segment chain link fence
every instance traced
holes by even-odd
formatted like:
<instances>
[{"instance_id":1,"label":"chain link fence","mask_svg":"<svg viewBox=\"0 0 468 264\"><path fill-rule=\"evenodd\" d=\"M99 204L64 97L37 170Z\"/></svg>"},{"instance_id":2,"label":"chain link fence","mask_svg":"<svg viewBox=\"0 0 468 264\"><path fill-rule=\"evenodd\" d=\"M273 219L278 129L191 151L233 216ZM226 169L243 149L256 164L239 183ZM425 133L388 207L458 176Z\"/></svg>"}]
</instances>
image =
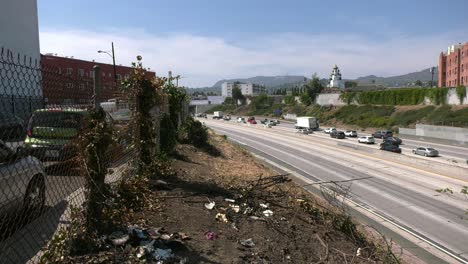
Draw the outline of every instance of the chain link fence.
<instances>
[{"instance_id":1,"label":"chain link fence","mask_svg":"<svg viewBox=\"0 0 468 264\"><path fill-rule=\"evenodd\" d=\"M90 185L102 184L93 173L101 173L103 182L110 183L118 181L129 168L137 153L133 144L136 130L134 119L137 104L134 96L123 94L117 82L106 84L106 89L102 90L99 67L93 68L93 76L86 77L67 73L52 67L43 67L39 62L1 48L0 60L0 263L35 263L39 261L41 250L61 226L69 224L71 207L82 207L87 198ZM106 150L95 156L102 158L95 164L104 171L97 172L90 169L92 161L82 155L88 151L100 151L99 147L88 149L94 139L89 131L93 129L101 130L95 126L103 126L110 131ZM93 122L101 112L104 123ZM82 143L84 140L89 143L85 147Z\"/></svg>"}]
</instances>

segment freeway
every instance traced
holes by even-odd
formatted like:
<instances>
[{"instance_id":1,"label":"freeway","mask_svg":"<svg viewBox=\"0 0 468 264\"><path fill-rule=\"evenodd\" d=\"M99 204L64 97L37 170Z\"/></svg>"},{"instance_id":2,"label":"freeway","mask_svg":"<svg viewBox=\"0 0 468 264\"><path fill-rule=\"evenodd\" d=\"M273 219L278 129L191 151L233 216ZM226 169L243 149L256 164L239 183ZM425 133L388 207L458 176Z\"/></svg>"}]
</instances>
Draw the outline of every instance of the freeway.
<instances>
[{"instance_id":1,"label":"freeway","mask_svg":"<svg viewBox=\"0 0 468 264\"><path fill-rule=\"evenodd\" d=\"M342 187L349 190L349 198L354 201L386 216L393 221L402 225L450 253L461 258L460 261L468 261L468 221L465 215L465 211L468 207L468 200L459 192L463 186L468 185L466 181L448 177L396 163L381 158L367 156L356 153L349 149L322 144L323 138L292 134L279 127L268 129L258 126L252 126L213 120L203 120L207 126L211 127L218 133L227 135L231 139L246 145L259 152L261 156L276 160L300 172L306 177L313 181L336 181L372 177L368 179L355 181ZM451 195L436 192L439 188L449 188L455 192ZM453 258L447 262L456 262Z\"/></svg>"},{"instance_id":2,"label":"freeway","mask_svg":"<svg viewBox=\"0 0 468 264\"><path fill-rule=\"evenodd\" d=\"M400 138L402 139L404 144L400 146L403 150L407 150L408 154L412 150L418 147L432 147L439 150L441 156L449 158L458 159L464 161L468 160L468 147L464 146L455 146L434 142L430 139L422 140L424 139L412 139L401 136ZM294 127L294 123L283 122L278 126L293 131ZM370 135L366 133L358 133L359 136ZM329 137L329 135L322 133L324 137ZM339 130L345 131L345 129L336 128ZM320 135L320 132L316 133Z\"/></svg>"}]
</instances>

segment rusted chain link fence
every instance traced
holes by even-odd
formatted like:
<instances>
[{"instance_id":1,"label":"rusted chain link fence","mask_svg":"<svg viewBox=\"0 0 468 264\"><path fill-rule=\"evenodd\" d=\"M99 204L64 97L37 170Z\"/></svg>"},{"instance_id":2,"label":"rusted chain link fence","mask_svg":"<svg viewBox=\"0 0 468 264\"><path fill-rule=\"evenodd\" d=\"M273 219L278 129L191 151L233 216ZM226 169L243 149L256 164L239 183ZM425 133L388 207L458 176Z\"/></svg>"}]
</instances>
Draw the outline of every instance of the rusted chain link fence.
<instances>
[{"instance_id":1,"label":"rusted chain link fence","mask_svg":"<svg viewBox=\"0 0 468 264\"><path fill-rule=\"evenodd\" d=\"M138 139L147 127L142 123L141 108L146 107L138 98L145 95L134 86L128 85L126 90L120 81L104 81L100 79L104 74L97 66L88 71L46 66L30 58L1 48L0 60L0 263L11 263L40 262L42 248L51 240L59 229L70 224L72 208L83 208L87 215L87 224L90 230L99 226L94 222L99 221L108 184L116 183L123 177L129 177L129 170L138 168L140 148L149 147ZM161 99L148 108L152 120L158 120L167 109L167 102ZM150 128L155 141L159 138L159 126L155 125ZM133 70L134 75L139 71L144 77L145 71L138 62Z\"/></svg>"}]
</instances>

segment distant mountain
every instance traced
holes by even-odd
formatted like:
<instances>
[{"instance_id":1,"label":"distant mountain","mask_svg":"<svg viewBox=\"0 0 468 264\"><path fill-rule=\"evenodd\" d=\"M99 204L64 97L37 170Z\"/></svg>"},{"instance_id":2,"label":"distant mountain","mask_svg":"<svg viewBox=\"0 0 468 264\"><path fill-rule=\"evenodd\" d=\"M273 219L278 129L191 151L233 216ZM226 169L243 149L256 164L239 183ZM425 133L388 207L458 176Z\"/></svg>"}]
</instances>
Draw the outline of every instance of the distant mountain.
<instances>
[{"instance_id":1,"label":"distant mountain","mask_svg":"<svg viewBox=\"0 0 468 264\"><path fill-rule=\"evenodd\" d=\"M387 77L380 77L373 75L366 76L357 78L355 81L357 81L359 85L370 85L368 84L382 85L388 87L406 87L411 86L415 81L419 80L424 83L431 81L432 74L430 71L430 67L421 71L417 72L410 73L402 75ZM438 76L438 69L436 66L434 74L434 82L437 82Z\"/></svg>"},{"instance_id":2,"label":"distant mountain","mask_svg":"<svg viewBox=\"0 0 468 264\"><path fill-rule=\"evenodd\" d=\"M303 83L305 77L303 76L291 76L287 75L289 76L259 76L248 78L231 79L225 80L221 80L215 83L212 87L221 88L222 83L227 82L233 82L237 81L242 82L251 82L251 83L264 85L269 88L278 86L286 84L294 84Z\"/></svg>"}]
</instances>

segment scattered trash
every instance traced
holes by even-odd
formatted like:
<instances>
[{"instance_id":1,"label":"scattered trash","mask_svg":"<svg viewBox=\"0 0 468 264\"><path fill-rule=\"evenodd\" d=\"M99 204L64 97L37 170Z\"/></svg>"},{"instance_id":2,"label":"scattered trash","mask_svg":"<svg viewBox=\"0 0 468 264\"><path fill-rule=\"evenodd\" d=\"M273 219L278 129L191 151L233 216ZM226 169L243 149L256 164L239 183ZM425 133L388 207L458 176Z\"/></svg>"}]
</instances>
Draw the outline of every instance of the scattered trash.
<instances>
[{"instance_id":1,"label":"scattered trash","mask_svg":"<svg viewBox=\"0 0 468 264\"><path fill-rule=\"evenodd\" d=\"M251 214L253 210L252 208L248 207L247 206L244 210L243 214Z\"/></svg>"},{"instance_id":2,"label":"scattered trash","mask_svg":"<svg viewBox=\"0 0 468 264\"><path fill-rule=\"evenodd\" d=\"M166 234L162 234L164 235L161 235L161 239L166 240L167 240L171 239L171 235Z\"/></svg>"},{"instance_id":3,"label":"scattered trash","mask_svg":"<svg viewBox=\"0 0 468 264\"><path fill-rule=\"evenodd\" d=\"M286 221L288 220L284 217L281 217L280 220L282 221Z\"/></svg>"},{"instance_id":4,"label":"scattered trash","mask_svg":"<svg viewBox=\"0 0 468 264\"><path fill-rule=\"evenodd\" d=\"M265 219L261 217L254 216L250 216L251 219L256 220L264 221Z\"/></svg>"},{"instance_id":5,"label":"scattered trash","mask_svg":"<svg viewBox=\"0 0 468 264\"><path fill-rule=\"evenodd\" d=\"M210 209L208 210L212 210L215 206L215 202L213 201L209 203L205 203L205 208Z\"/></svg>"},{"instance_id":6,"label":"scattered trash","mask_svg":"<svg viewBox=\"0 0 468 264\"><path fill-rule=\"evenodd\" d=\"M235 203L235 200L233 199L225 198L225 201L228 202Z\"/></svg>"},{"instance_id":7,"label":"scattered trash","mask_svg":"<svg viewBox=\"0 0 468 264\"><path fill-rule=\"evenodd\" d=\"M117 232L114 232L109 235L109 239L115 247L116 246L121 246L125 244L129 239L129 235L124 233L125 232L119 231L115 231Z\"/></svg>"},{"instance_id":8,"label":"scattered trash","mask_svg":"<svg viewBox=\"0 0 468 264\"><path fill-rule=\"evenodd\" d=\"M154 249L153 244L154 246L155 240L147 241L149 240L145 240L140 242L140 248L144 249L147 253L151 253Z\"/></svg>"},{"instance_id":9,"label":"scattered trash","mask_svg":"<svg viewBox=\"0 0 468 264\"><path fill-rule=\"evenodd\" d=\"M225 214L219 213L218 213L215 218L220 221L226 222L227 224L228 220Z\"/></svg>"},{"instance_id":10,"label":"scattered trash","mask_svg":"<svg viewBox=\"0 0 468 264\"><path fill-rule=\"evenodd\" d=\"M128 230L128 233L133 235L137 237L142 240L143 240L147 239L147 235L145 234L143 230L135 226L129 226L127 230Z\"/></svg>"},{"instance_id":11,"label":"scattered trash","mask_svg":"<svg viewBox=\"0 0 468 264\"><path fill-rule=\"evenodd\" d=\"M160 232L158 232L162 229L147 229L146 232L151 239L155 239L159 238L160 234Z\"/></svg>"},{"instance_id":12,"label":"scattered trash","mask_svg":"<svg viewBox=\"0 0 468 264\"><path fill-rule=\"evenodd\" d=\"M173 254L171 249L166 249L156 248L156 249L152 254L153 257L157 260L167 260L175 256Z\"/></svg>"},{"instance_id":13,"label":"scattered trash","mask_svg":"<svg viewBox=\"0 0 468 264\"><path fill-rule=\"evenodd\" d=\"M363 249L359 248L358 247L356 254L356 256L361 256L361 250Z\"/></svg>"},{"instance_id":14,"label":"scattered trash","mask_svg":"<svg viewBox=\"0 0 468 264\"><path fill-rule=\"evenodd\" d=\"M260 203L259 205L264 208L268 208L268 204L266 204Z\"/></svg>"},{"instance_id":15,"label":"scattered trash","mask_svg":"<svg viewBox=\"0 0 468 264\"><path fill-rule=\"evenodd\" d=\"M246 247L254 247L255 245L255 244L251 238L248 239L240 241L241 245L245 246Z\"/></svg>"},{"instance_id":16,"label":"scattered trash","mask_svg":"<svg viewBox=\"0 0 468 264\"><path fill-rule=\"evenodd\" d=\"M235 224L236 223L232 223L231 226L234 230L239 231L239 230Z\"/></svg>"},{"instance_id":17,"label":"scattered trash","mask_svg":"<svg viewBox=\"0 0 468 264\"><path fill-rule=\"evenodd\" d=\"M144 248L140 247L139 249L138 247L138 251L136 255L137 257L138 258L142 258L146 253Z\"/></svg>"},{"instance_id":18,"label":"scattered trash","mask_svg":"<svg viewBox=\"0 0 468 264\"><path fill-rule=\"evenodd\" d=\"M296 199L297 202L304 202L306 200L302 199Z\"/></svg>"},{"instance_id":19,"label":"scattered trash","mask_svg":"<svg viewBox=\"0 0 468 264\"><path fill-rule=\"evenodd\" d=\"M264 216L269 217L271 217L273 215L273 211L269 210L264 210L266 211L263 211Z\"/></svg>"},{"instance_id":20,"label":"scattered trash","mask_svg":"<svg viewBox=\"0 0 468 264\"><path fill-rule=\"evenodd\" d=\"M240 211L240 206L238 205L233 205L231 203L230 207L234 210L233 211L237 213Z\"/></svg>"},{"instance_id":21,"label":"scattered trash","mask_svg":"<svg viewBox=\"0 0 468 264\"><path fill-rule=\"evenodd\" d=\"M218 237L217 236L214 232L210 231L209 231L205 233L205 238L209 240L214 240Z\"/></svg>"},{"instance_id":22,"label":"scattered trash","mask_svg":"<svg viewBox=\"0 0 468 264\"><path fill-rule=\"evenodd\" d=\"M178 239L184 240L188 240L192 239L185 233L179 232L175 233L174 232L173 237L174 237Z\"/></svg>"}]
</instances>

